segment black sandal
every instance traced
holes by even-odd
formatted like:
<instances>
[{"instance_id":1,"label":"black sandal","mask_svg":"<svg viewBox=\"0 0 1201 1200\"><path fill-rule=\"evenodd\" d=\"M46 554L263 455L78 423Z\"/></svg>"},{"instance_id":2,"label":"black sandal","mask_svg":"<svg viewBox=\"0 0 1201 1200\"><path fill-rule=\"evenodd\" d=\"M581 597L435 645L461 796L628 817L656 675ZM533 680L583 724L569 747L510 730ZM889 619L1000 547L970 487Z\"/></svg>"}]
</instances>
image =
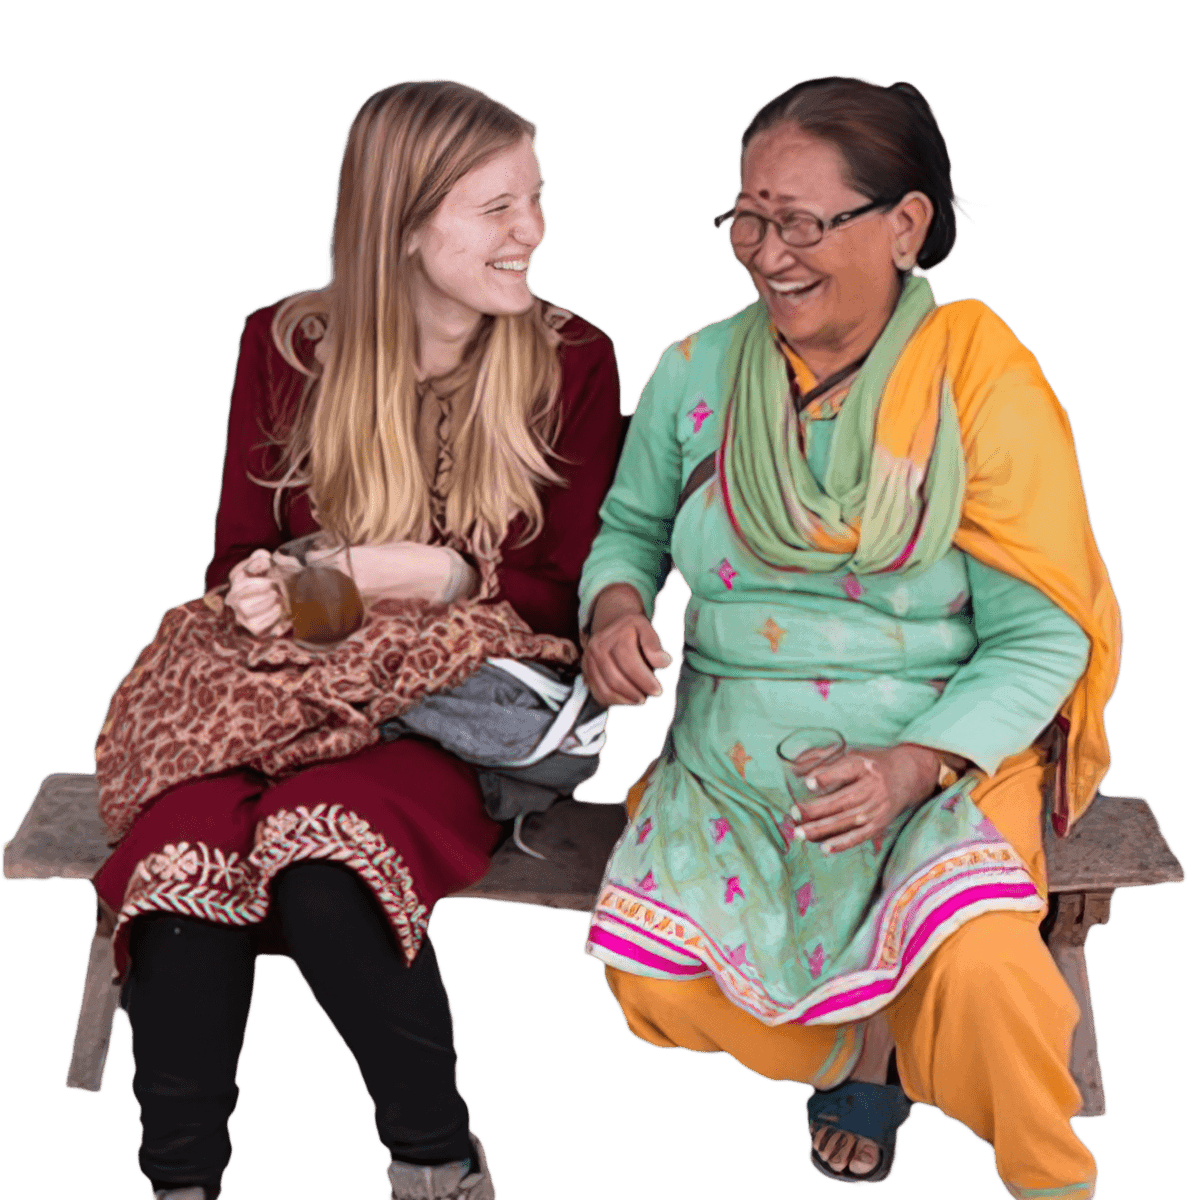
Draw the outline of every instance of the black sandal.
<instances>
[{"instance_id":1,"label":"black sandal","mask_svg":"<svg viewBox=\"0 0 1201 1200\"><path fill-rule=\"evenodd\" d=\"M912 1103L901 1088L893 1054L889 1064L888 1083L883 1085L852 1080L828 1091L815 1091L808 1101L811 1140L820 1128L844 1132L872 1141L879 1147L880 1157L871 1172L857 1174L850 1171L850 1162L841 1170L836 1170L823 1160L815 1148L811 1149L811 1160L820 1173L834 1179L851 1182L879 1182L886 1178L891 1170L895 1154L896 1132L908 1117Z\"/></svg>"}]
</instances>

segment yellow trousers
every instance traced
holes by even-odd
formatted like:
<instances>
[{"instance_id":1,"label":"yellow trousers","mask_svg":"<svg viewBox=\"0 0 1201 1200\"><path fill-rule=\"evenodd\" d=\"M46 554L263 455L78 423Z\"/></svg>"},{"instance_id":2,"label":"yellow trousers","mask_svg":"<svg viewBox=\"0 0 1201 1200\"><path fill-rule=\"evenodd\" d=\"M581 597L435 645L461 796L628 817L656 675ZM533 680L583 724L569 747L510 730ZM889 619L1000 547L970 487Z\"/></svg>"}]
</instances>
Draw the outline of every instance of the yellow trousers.
<instances>
[{"instance_id":1,"label":"yellow trousers","mask_svg":"<svg viewBox=\"0 0 1201 1200\"><path fill-rule=\"evenodd\" d=\"M999 1175L1014 1196L1044 1200L1088 1200L1094 1192L1095 1162L1068 1122L1082 1102L1068 1068L1071 1039L1080 1011L1039 934L1038 913L995 912L975 917L947 939L885 1010L897 1047L897 1067L908 1097L936 1106L993 1144ZM712 976L680 982L646 978L606 967L606 976L633 1033L656 1045L710 1052L725 1051L756 1072L773 1079L790 1079L827 1088L850 1076L862 1045L862 1024L839 1026L766 1025L725 998ZM1042 846L1041 753L1033 748L1006 761L996 775L976 788L973 800L1023 858L1045 897L1046 869ZM643 787L630 792L631 813L638 805Z\"/></svg>"}]
</instances>

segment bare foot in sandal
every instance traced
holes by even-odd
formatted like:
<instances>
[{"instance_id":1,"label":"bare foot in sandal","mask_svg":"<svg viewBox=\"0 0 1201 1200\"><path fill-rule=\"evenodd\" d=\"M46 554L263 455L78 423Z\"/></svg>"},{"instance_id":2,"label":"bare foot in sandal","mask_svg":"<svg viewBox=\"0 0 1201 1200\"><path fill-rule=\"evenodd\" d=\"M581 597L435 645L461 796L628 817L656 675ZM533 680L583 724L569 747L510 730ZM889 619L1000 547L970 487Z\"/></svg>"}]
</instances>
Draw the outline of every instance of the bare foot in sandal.
<instances>
[{"instance_id":1,"label":"bare foot in sandal","mask_svg":"<svg viewBox=\"0 0 1201 1200\"><path fill-rule=\"evenodd\" d=\"M855 1175L865 1175L874 1170L880 1158L880 1148L872 1141L821 1124L813 1133L813 1149L833 1170L846 1170ZM890 1056L895 1046L887 1020L882 1012L868 1020L865 1029L864 1042L859 1061L851 1072L850 1079L879 1084L886 1083Z\"/></svg>"}]
</instances>

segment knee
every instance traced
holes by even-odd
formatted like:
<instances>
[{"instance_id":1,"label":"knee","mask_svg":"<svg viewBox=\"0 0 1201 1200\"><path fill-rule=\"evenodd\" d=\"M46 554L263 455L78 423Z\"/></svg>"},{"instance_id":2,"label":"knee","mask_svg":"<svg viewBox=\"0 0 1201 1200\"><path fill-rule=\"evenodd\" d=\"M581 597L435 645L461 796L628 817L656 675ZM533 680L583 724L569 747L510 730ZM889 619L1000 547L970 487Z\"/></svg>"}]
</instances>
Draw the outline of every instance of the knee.
<instances>
[{"instance_id":1,"label":"knee","mask_svg":"<svg viewBox=\"0 0 1201 1200\"><path fill-rule=\"evenodd\" d=\"M1037 925L1023 914L1000 912L978 916L957 931L934 955L946 997L965 1006L965 1010L976 1013L1029 1006L1057 1015L1074 1026L1080 1014L1076 1001L1039 934Z\"/></svg>"},{"instance_id":2,"label":"knee","mask_svg":"<svg viewBox=\"0 0 1201 1200\"><path fill-rule=\"evenodd\" d=\"M680 1044L665 1032L663 1025L671 1027L677 1023L672 1017L676 994L671 989L678 986L621 971L606 964L605 969L606 980L621 1009L631 1032L651 1044L667 1048L675 1047Z\"/></svg>"}]
</instances>

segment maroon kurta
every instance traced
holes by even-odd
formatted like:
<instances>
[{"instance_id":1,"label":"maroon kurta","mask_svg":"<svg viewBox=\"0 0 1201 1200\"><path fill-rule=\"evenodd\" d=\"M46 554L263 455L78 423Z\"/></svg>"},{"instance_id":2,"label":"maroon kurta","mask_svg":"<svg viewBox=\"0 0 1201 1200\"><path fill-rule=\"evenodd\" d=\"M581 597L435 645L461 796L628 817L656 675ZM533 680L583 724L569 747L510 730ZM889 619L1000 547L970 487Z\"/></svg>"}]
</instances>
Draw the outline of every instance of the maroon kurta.
<instances>
[{"instance_id":1,"label":"maroon kurta","mask_svg":"<svg viewBox=\"0 0 1201 1200\"><path fill-rule=\"evenodd\" d=\"M93 879L101 900L119 916L114 951L119 972L127 966L127 922L141 912L170 911L234 925L260 925L269 920L271 879L288 864L307 858L325 858L353 868L375 893L409 962L420 947L435 900L482 877L501 830L485 814L475 771L430 742L406 739L370 747L346 760L310 767L275 786L248 769L183 784L162 794L137 820ZM567 485L543 490L545 525L537 538L520 548L520 519L502 544L498 599L507 600L534 631L577 639L577 590L580 573L599 525L599 507L614 475L621 436L616 362L609 338L583 320L573 316L561 329L562 417L552 462ZM246 321L234 385L214 557L206 573L206 589L224 582L231 568L259 548L271 549L317 528L302 489L284 496L282 530L272 514L273 491L249 479L275 477L279 451L267 444L278 413L293 411L304 381L280 356L270 336L275 307L256 311ZM268 930L263 949L281 948ZM312 350L297 337L302 360Z\"/></svg>"}]
</instances>

